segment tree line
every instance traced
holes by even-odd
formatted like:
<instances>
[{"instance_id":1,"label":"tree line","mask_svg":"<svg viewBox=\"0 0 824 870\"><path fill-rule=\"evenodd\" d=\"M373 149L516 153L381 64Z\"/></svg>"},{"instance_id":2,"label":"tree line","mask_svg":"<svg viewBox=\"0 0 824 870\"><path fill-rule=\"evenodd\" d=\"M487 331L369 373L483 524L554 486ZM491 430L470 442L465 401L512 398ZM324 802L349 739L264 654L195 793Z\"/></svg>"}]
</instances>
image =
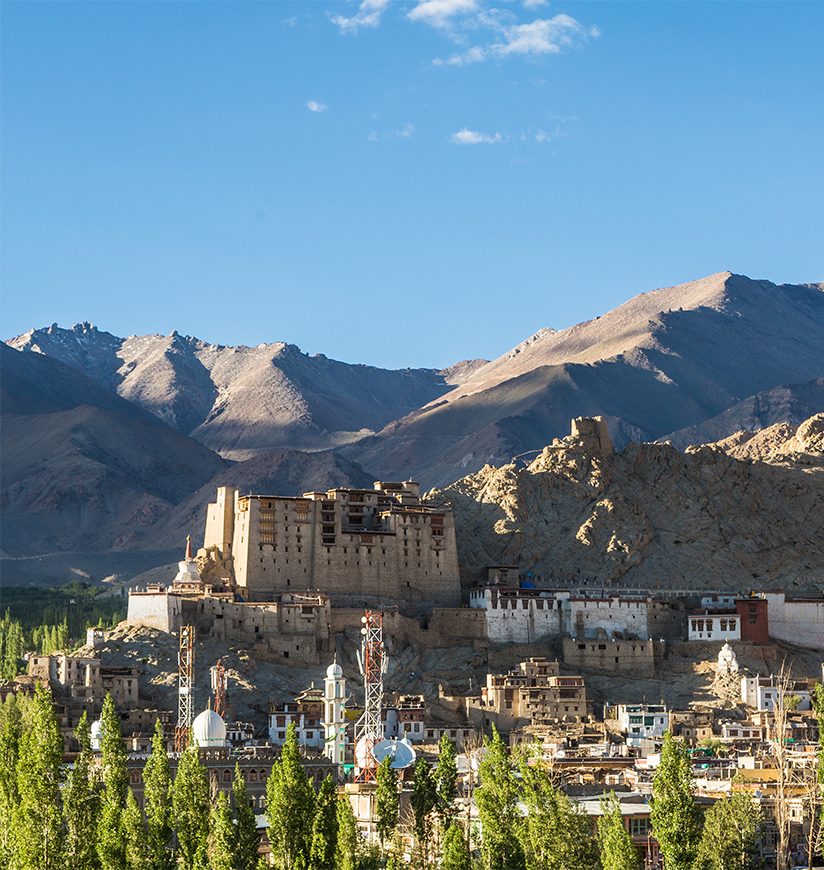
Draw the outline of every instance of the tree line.
<instances>
[{"instance_id":1,"label":"tree line","mask_svg":"<svg viewBox=\"0 0 824 870\"><path fill-rule=\"evenodd\" d=\"M373 817L377 843L370 844L360 836L351 804L328 775L317 790L305 768L293 724L266 783L268 834L274 867L280 870L367 870L408 866L403 855L411 848L412 867L462 870L641 870L641 857L625 825L620 803L613 793L603 799L597 825L565 794L551 769L526 747L511 751L495 728L479 753L478 785L473 792L481 829L470 843L471 825L458 818L455 746L444 736L435 765L419 758L412 772L406 818L401 818L401 790L397 773L386 758L377 769ZM49 691L38 684L32 697L9 695L0 708L0 867L19 870L259 870L258 834L243 775L236 765L231 797L212 788L198 749L192 745L180 755L173 779L161 725L157 722L143 774L144 805L141 809L129 784L125 746L111 696L103 704L99 752L92 752L89 726L85 713L75 731L80 750L72 766L63 765L63 743ZM667 870L757 870L761 865L758 846L763 823L761 812L748 793L734 791L703 813L696 800L687 748L667 732L652 786L650 821ZM822 713L824 694L819 690L815 698ZM824 742L817 771L824 772Z\"/></svg>"},{"instance_id":2,"label":"tree line","mask_svg":"<svg viewBox=\"0 0 824 870\"><path fill-rule=\"evenodd\" d=\"M25 668L24 654L31 652L46 654L70 650L75 642L84 640L86 629L90 627L108 628L116 625L124 616L122 600L116 598L99 596L92 589L84 593L78 592L78 598L72 597L64 600L66 593L61 592L58 600L65 603L54 603L38 607L36 603L21 614L21 607L14 605L7 607L0 621L0 679L11 680ZM3 589L4 602L13 597L15 590Z\"/></svg>"}]
</instances>

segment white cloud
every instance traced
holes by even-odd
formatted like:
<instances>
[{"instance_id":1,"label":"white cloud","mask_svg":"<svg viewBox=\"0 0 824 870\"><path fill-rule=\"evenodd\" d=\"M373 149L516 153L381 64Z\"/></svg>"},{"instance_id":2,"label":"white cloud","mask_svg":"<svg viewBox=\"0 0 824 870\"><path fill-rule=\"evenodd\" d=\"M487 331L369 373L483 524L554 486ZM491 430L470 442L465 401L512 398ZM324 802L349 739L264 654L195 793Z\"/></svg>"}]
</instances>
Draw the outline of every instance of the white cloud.
<instances>
[{"instance_id":1,"label":"white cloud","mask_svg":"<svg viewBox=\"0 0 824 870\"><path fill-rule=\"evenodd\" d=\"M535 9L544 6L548 4L549 0L523 0L523 6L527 9Z\"/></svg>"},{"instance_id":2,"label":"white cloud","mask_svg":"<svg viewBox=\"0 0 824 870\"><path fill-rule=\"evenodd\" d=\"M305 104L308 110L314 113L319 113L327 111L328 107L327 105L320 102L314 100L310 100Z\"/></svg>"},{"instance_id":3,"label":"white cloud","mask_svg":"<svg viewBox=\"0 0 824 870\"><path fill-rule=\"evenodd\" d=\"M485 49L479 46L474 46L463 52L458 54L454 54L445 59L437 58L433 60L433 64L439 66L445 65L450 66L461 66L484 61L487 57L487 53Z\"/></svg>"},{"instance_id":4,"label":"white cloud","mask_svg":"<svg viewBox=\"0 0 824 870\"><path fill-rule=\"evenodd\" d=\"M594 32L586 30L578 21L566 14L559 14L547 19L537 19L531 23L512 25L504 29L505 41L491 45L492 54L503 57L510 55L532 55L555 54L586 39L588 35L598 35Z\"/></svg>"},{"instance_id":5,"label":"white cloud","mask_svg":"<svg viewBox=\"0 0 824 870\"><path fill-rule=\"evenodd\" d=\"M406 123L401 127L382 133L372 131L367 138L372 142L377 142L389 139L406 139L413 136L415 129L411 123Z\"/></svg>"},{"instance_id":6,"label":"white cloud","mask_svg":"<svg viewBox=\"0 0 824 870\"><path fill-rule=\"evenodd\" d=\"M361 0L356 14L349 17L339 15L332 18L332 22L340 29L341 33L355 33L362 27L374 28L379 25L382 17L389 4L389 0Z\"/></svg>"},{"instance_id":7,"label":"white cloud","mask_svg":"<svg viewBox=\"0 0 824 870\"><path fill-rule=\"evenodd\" d=\"M450 136L450 140L453 144L464 145L489 144L496 144L505 141L503 136L498 132L491 134L465 128L454 133Z\"/></svg>"},{"instance_id":8,"label":"white cloud","mask_svg":"<svg viewBox=\"0 0 824 870\"><path fill-rule=\"evenodd\" d=\"M418 21L434 27L447 27L455 16L473 12L477 9L477 0L419 0L418 4L409 12L407 17L412 21Z\"/></svg>"},{"instance_id":9,"label":"white cloud","mask_svg":"<svg viewBox=\"0 0 824 870\"><path fill-rule=\"evenodd\" d=\"M505 58L509 56L539 56L559 53L601 35L597 26L586 28L568 14L560 14L544 19L540 18L528 23L512 23L511 17L479 15L477 23L500 35L498 41L486 46L476 45L445 58L434 58L433 64L439 66L463 66L484 61L490 58Z\"/></svg>"}]
</instances>

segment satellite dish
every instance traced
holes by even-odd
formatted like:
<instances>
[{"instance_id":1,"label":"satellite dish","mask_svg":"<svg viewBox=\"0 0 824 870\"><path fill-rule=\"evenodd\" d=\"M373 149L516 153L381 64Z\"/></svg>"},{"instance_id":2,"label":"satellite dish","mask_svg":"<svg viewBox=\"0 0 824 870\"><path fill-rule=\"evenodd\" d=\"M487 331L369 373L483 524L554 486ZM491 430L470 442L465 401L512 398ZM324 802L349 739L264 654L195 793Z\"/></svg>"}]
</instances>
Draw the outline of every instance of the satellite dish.
<instances>
[{"instance_id":1,"label":"satellite dish","mask_svg":"<svg viewBox=\"0 0 824 870\"><path fill-rule=\"evenodd\" d=\"M416 751L406 739L399 740L391 739L385 739L378 742L372 749L372 755L379 764L387 757L391 758L390 765L392 769L405 769L414 763L416 759Z\"/></svg>"}]
</instances>

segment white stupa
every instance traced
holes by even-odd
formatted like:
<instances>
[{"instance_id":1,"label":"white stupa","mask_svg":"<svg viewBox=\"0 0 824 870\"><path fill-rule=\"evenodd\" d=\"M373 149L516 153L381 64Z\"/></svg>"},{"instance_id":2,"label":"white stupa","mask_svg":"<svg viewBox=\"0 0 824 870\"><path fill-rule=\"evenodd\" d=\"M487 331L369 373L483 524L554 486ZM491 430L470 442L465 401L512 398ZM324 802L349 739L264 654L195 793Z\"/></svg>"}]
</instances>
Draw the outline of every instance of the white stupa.
<instances>
[{"instance_id":1,"label":"white stupa","mask_svg":"<svg viewBox=\"0 0 824 870\"><path fill-rule=\"evenodd\" d=\"M226 726L221 716L208 707L196 717L192 725L193 736L195 744L199 747L222 747L226 745L226 739L227 731Z\"/></svg>"},{"instance_id":2,"label":"white stupa","mask_svg":"<svg viewBox=\"0 0 824 870\"><path fill-rule=\"evenodd\" d=\"M94 721L93 721L90 727L90 746L93 751L100 751L102 738L102 723L99 719Z\"/></svg>"},{"instance_id":3,"label":"white stupa","mask_svg":"<svg viewBox=\"0 0 824 870\"><path fill-rule=\"evenodd\" d=\"M174 587L202 587L203 583L199 573L196 562L193 557L191 543L191 536L187 534L185 558L178 563L178 572L173 582Z\"/></svg>"},{"instance_id":4,"label":"white stupa","mask_svg":"<svg viewBox=\"0 0 824 870\"><path fill-rule=\"evenodd\" d=\"M734 674L738 673L739 667L735 653L729 643L725 642L718 654L717 671L718 675L729 674Z\"/></svg>"}]
</instances>

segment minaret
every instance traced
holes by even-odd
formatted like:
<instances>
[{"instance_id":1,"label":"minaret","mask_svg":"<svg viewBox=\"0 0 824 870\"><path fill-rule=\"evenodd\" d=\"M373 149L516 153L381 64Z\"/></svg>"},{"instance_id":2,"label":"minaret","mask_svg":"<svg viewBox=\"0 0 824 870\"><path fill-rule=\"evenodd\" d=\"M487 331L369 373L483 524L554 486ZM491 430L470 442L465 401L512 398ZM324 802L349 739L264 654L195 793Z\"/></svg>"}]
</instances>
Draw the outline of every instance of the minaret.
<instances>
[{"instance_id":1,"label":"minaret","mask_svg":"<svg viewBox=\"0 0 824 870\"><path fill-rule=\"evenodd\" d=\"M336 658L327 670L324 686L324 724L325 734L324 755L336 764L342 766L344 762L346 745L345 694L345 680L342 669L338 664Z\"/></svg>"}]
</instances>

